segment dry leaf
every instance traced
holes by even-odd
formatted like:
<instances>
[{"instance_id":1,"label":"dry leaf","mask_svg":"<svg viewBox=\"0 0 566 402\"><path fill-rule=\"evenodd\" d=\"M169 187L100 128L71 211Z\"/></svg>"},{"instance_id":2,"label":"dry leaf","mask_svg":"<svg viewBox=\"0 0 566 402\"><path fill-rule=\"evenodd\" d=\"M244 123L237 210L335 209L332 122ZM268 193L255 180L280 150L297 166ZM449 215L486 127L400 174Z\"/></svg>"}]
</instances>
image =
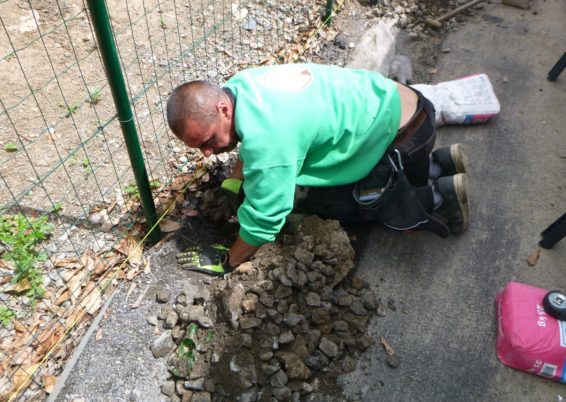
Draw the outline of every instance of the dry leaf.
<instances>
[{"instance_id":1,"label":"dry leaf","mask_svg":"<svg viewBox=\"0 0 566 402\"><path fill-rule=\"evenodd\" d=\"M95 336L95 340L98 341L103 337L103 330L101 326L97 331L97 332Z\"/></svg>"},{"instance_id":2,"label":"dry leaf","mask_svg":"<svg viewBox=\"0 0 566 402\"><path fill-rule=\"evenodd\" d=\"M137 300L135 302L131 307L133 309L138 308L140 305L143 299L143 298L149 289L150 286L148 284L146 287L139 296Z\"/></svg>"},{"instance_id":3,"label":"dry leaf","mask_svg":"<svg viewBox=\"0 0 566 402\"><path fill-rule=\"evenodd\" d=\"M91 315L94 315L103 304L102 295L98 289L94 289L81 301L80 305Z\"/></svg>"},{"instance_id":4,"label":"dry leaf","mask_svg":"<svg viewBox=\"0 0 566 402\"><path fill-rule=\"evenodd\" d=\"M385 339L384 337L381 337L381 342L383 345L385 349L387 354L391 356L395 354L395 352L394 350Z\"/></svg>"},{"instance_id":5,"label":"dry leaf","mask_svg":"<svg viewBox=\"0 0 566 402\"><path fill-rule=\"evenodd\" d=\"M248 261L241 264L235 269L235 273L236 272L240 274L244 274L253 273L255 270L252 263Z\"/></svg>"},{"instance_id":6,"label":"dry leaf","mask_svg":"<svg viewBox=\"0 0 566 402\"><path fill-rule=\"evenodd\" d=\"M537 249L529 255L527 259L527 262L530 267L532 267L536 265L539 260L540 256L540 249Z\"/></svg>"},{"instance_id":7,"label":"dry leaf","mask_svg":"<svg viewBox=\"0 0 566 402\"><path fill-rule=\"evenodd\" d=\"M44 330L37 339L36 343L38 343L37 348L37 352L41 355L43 355L49 351L53 346L57 344L64 333L64 327L58 321L50 327Z\"/></svg>"},{"instance_id":8,"label":"dry leaf","mask_svg":"<svg viewBox=\"0 0 566 402\"><path fill-rule=\"evenodd\" d=\"M191 175L184 174L179 176L174 179L170 187L170 190L175 191L180 191L194 180L193 176Z\"/></svg>"},{"instance_id":9,"label":"dry leaf","mask_svg":"<svg viewBox=\"0 0 566 402\"><path fill-rule=\"evenodd\" d=\"M69 289L65 288L63 290L57 298L54 304L58 306L62 305L63 303L69 299L70 295Z\"/></svg>"},{"instance_id":10,"label":"dry leaf","mask_svg":"<svg viewBox=\"0 0 566 402\"><path fill-rule=\"evenodd\" d=\"M21 366L17 368L12 378L12 389L7 393L17 392L17 390L25 388L30 381L40 364L38 363L32 365L26 366ZM14 398L18 395L12 394L9 398Z\"/></svg>"},{"instance_id":11,"label":"dry leaf","mask_svg":"<svg viewBox=\"0 0 566 402\"><path fill-rule=\"evenodd\" d=\"M143 252L143 245L134 238L129 238L129 246L126 254L128 258L128 263L136 268L142 262Z\"/></svg>"},{"instance_id":12,"label":"dry leaf","mask_svg":"<svg viewBox=\"0 0 566 402\"><path fill-rule=\"evenodd\" d=\"M11 294L19 294L31 289L31 285L28 279L26 278L25 278L14 284L11 284L7 286L2 290L5 292Z\"/></svg>"},{"instance_id":13,"label":"dry leaf","mask_svg":"<svg viewBox=\"0 0 566 402\"><path fill-rule=\"evenodd\" d=\"M5 276L0 277L0 286L1 286L11 281L13 277L14 276L9 275L5 275Z\"/></svg>"},{"instance_id":14,"label":"dry leaf","mask_svg":"<svg viewBox=\"0 0 566 402\"><path fill-rule=\"evenodd\" d=\"M57 377L52 375L48 375L43 377L43 384L46 392L50 394L53 390L55 387L57 379Z\"/></svg>"},{"instance_id":15,"label":"dry leaf","mask_svg":"<svg viewBox=\"0 0 566 402\"><path fill-rule=\"evenodd\" d=\"M181 225L177 222L171 220L165 219L163 219L160 224L160 227L162 231L166 233L173 232L181 228Z\"/></svg>"},{"instance_id":16,"label":"dry leaf","mask_svg":"<svg viewBox=\"0 0 566 402\"><path fill-rule=\"evenodd\" d=\"M59 260L55 262L55 267L65 267L70 269L74 269L78 268L82 265L77 257L71 257L65 259Z\"/></svg>"},{"instance_id":17,"label":"dry leaf","mask_svg":"<svg viewBox=\"0 0 566 402\"><path fill-rule=\"evenodd\" d=\"M82 292L82 286L84 285L85 279L88 274L87 270L79 270L68 282L67 286L69 290L72 303L75 304L78 299L79 299Z\"/></svg>"}]
</instances>

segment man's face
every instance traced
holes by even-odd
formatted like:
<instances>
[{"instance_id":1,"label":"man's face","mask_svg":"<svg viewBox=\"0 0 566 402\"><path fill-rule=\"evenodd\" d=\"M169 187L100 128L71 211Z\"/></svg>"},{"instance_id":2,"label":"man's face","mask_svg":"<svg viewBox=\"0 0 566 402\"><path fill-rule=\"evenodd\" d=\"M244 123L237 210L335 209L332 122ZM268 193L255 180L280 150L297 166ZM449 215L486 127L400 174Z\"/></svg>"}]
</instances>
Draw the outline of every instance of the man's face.
<instances>
[{"instance_id":1,"label":"man's face","mask_svg":"<svg viewBox=\"0 0 566 402\"><path fill-rule=\"evenodd\" d=\"M238 138L234 132L232 119L233 115L231 105L232 104L222 101L216 105L217 116L211 124L207 125L199 121L189 120L185 122L184 132L179 136L185 145L193 148L197 148L207 157L213 154L217 154L230 151L234 149L238 142Z\"/></svg>"}]
</instances>

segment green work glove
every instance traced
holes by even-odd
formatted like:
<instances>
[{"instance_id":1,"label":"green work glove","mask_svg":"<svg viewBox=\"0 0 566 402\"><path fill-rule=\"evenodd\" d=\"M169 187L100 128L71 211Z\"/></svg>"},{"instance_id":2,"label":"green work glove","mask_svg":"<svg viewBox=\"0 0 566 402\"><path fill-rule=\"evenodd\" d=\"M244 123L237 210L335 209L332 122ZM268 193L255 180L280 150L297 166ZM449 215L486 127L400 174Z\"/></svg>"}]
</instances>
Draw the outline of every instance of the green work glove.
<instances>
[{"instance_id":1,"label":"green work glove","mask_svg":"<svg viewBox=\"0 0 566 402\"><path fill-rule=\"evenodd\" d=\"M201 206L201 212L203 216L213 223L227 222L232 216L236 215L238 207L239 207L243 200L240 189L241 189L242 181L237 179L227 179L222 182L221 187L207 190L204 195L203 202Z\"/></svg>"},{"instance_id":2,"label":"green work glove","mask_svg":"<svg viewBox=\"0 0 566 402\"><path fill-rule=\"evenodd\" d=\"M189 248L184 252L177 254L177 261L182 267L182 268L215 276L221 276L234 270L229 264L228 259L228 248L219 244L213 244L203 248L198 246Z\"/></svg>"}]
</instances>

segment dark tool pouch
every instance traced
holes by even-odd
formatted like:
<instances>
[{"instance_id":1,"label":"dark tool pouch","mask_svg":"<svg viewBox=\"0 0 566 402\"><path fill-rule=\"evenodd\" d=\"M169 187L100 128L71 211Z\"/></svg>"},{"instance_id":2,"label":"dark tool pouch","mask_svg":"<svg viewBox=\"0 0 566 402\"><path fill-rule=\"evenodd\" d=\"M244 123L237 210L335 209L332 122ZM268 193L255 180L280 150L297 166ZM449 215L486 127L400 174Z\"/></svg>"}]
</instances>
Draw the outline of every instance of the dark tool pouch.
<instances>
[{"instance_id":1,"label":"dark tool pouch","mask_svg":"<svg viewBox=\"0 0 566 402\"><path fill-rule=\"evenodd\" d=\"M360 214L367 220L381 221L386 226L399 231L410 230L428 230L442 237L446 237L450 234L448 227L425 210L418 198L414 188L409 182L404 172L401 153L396 149L390 148L378 164L372 170L368 176L355 184L352 195L359 207Z\"/></svg>"}]
</instances>

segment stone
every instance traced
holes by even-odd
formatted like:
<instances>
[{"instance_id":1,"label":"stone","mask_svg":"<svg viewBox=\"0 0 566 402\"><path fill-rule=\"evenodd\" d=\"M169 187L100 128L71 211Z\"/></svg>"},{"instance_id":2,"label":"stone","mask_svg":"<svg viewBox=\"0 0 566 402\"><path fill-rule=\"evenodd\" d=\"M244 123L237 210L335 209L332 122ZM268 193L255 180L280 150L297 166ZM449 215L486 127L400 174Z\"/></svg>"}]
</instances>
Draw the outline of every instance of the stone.
<instances>
[{"instance_id":1,"label":"stone","mask_svg":"<svg viewBox=\"0 0 566 402\"><path fill-rule=\"evenodd\" d=\"M258 390L256 386L252 386L245 390L241 393L240 394L237 399L237 402L256 402Z\"/></svg>"},{"instance_id":2,"label":"stone","mask_svg":"<svg viewBox=\"0 0 566 402\"><path fill-rule=\"evenodd\" d=\"M180 341L179 342L184 338L185 332L180 326L175 326L171 331L172 338L176 341Z\"/></svg>"},{"instance_id":3,"label":"stone","mask_svg":"<svg viewBox=\"0 0 566 402\"><path fill-rule=\"evenodd\" d=\"M193 395L193 391L191 390L184 390L182 394L181 402L191 402L192 397Z\"/></svg>"},{"instance_id":4,"label":"stone","mask_svg":"<svg viewBox=\"0 0 566 402\"><path fill-rule=\"evenodd\" d=\"M362 303L358 301L354 301L350 306L350 310L353 311L351 312L357 315L366 315L368 314L367 310L363 307Z\"/></svg>"},{"instance_id":5,"label":"stone","mask_svg":"<svg viewBox=\"0 0 566 402\"><path fill-rule=\"evenodd\" d=\"M242 310L246 313L254 312L256 308L259 299L257 295L253 293L247 293L242 301L241 306Z\"/></svg>"},{"instance_id":6,"label":"stone","mask_svg":"<svg viewBox=\"0 0 566 402\"><path fill-rule=\"evenodd\" d=\"M163 357L173 350L176 346L173 340L170 330L165 331L155 340L150 349L152 353L155 358L159 358Z\"/></svg>"},{"instance_id":7,"label":"stone","mask_svg":"<svg viewBox=\"0 0 566 402\"><path fill-rule=\"evenodd\" d=\"M287 384L288 380L288 376L287 375L283 370L280 370L271 376L270 380L270 384L272 387L277 388L283 387Z\"/></svg>"},{"instance_id":8,"label":"stone","mask_svg":"<svg viewBox=\"0 0 566 402\"><path fill-rule=\"evenodd\" d=\"M245 347L251 348L253 344L252 337L252 335L248 333L241 333L240 336L240 344Z\"/></svg>"},{"instance_id":9,"label":"stone","mask_svg":"<svg viewBox=\"0 0 566 402\"><path fill-rule=\"evenodd\" d=\"M340 350L338 345L325 336L321 340L320 345L319 343L319 348L327 357L331 358L335 358L340 354Z\"/></svg>"},{"instance_id":10,"label":"stone","mask_svg":"<svg viewBox=\"0 0 566 402\"><path fill-rule=\"evenodd\" d=\"M279 352L275 355L284 365L287 375L289 379L293 379L306 380L310 378L311 373L309 368L305 365L300 357L293 353L289 352Z\"/></svg>"},{"instance_id":11,"label":"stone","mask_svg":"<svg viewBox=\"0 0 566 402\"><path fill-rule=\"evenodd\" d=\"M274 353L273 352L269 350L269 351L260 352L258 355L258 358L262 361L267 361L271 359L274 355Z\"/></svg>"},{"instance_id":12,"label":"stone","mask_svg":"<svg viewBox=\"0 0 566 402\"><path fill-rule=\"evenodd\" d=\"M346 307L351 306L354 301L354 297L352 295L348 294L337 299L337 303L339 306L343 306Z\"/></svg>"},{"instance_id":13,"label":"stone","mask_svg":"<svg viewBox=\"0 0 566 402\"><path fill-rule=\"evenodd\" d=\"M361 336L356 339L356 344L358 348L362 351L364 351L370 347L373 343L374 342L372 337L364 335L365 336Z\"/></svg>"},{"instance_id":14,"label":"stone","mask_svg":"<svg viewBox=\"0 0 566 402\"><path fill-rule=\"evenodd\" d=\"M158 322L158 320L156 316L149 316L148 318L147 316L147 321L150 325L155 326L157 326Z\"/></svg>"},{"instance_id":15,"label":"stone","mask_svg":"<svg viewBox=\"0 0 566 402\"><path fill-rule=\"evenodd\" d=\"M177 305L187 306L187 296L185 295L186 294L182 292L175 298Z\"/></svg>"},{"instance_id":16,"label":"stone","mask_svg":"<svg viewBox=\"0 0 566 402\"><path fill-rule=\"evenodd\" d=\"M289 287L284 286L280 285L275 291L274 294L274 298L278 300L281 300L286 298L292 295L293 294L293 290Z\"/></svg>"},{"instance_id":17,"label":"stone","mask_svg":"<svg viewBox=\"0 0 566 402\"><path fill-rule=\"evenodd\" d=\"M314 324L321 325L328 324L330 321L330 315L328 311L327 310L323 308L318 308L320 309L317 309L312 312L311 319Z\"/></svg>"},{"instance_id":18,"label":"stone","mask_svg":"<svg viewBox=\"0 0 566 402\"><path fill-rule=\"evenodd\" d=\"M349 326L347 322L342 320L337 320L339 321L334 321L332 325L333 325L333 330L339 332L345 332L349 330Z\"/></svg>"},{"instance_id":19,"label":"stone","mask_svg":"<svg viewBox=\"0 0 566 402\"><path fill-rule=\"evenodd\" d=\"M320 296L316 293L312 292L308 292L305 298L306 300L306 304L309 306L316 307L320 306Z\"/></svg>"},{"instance_id":20,"label":"stone","mask_svg":"<svg viewBox=\"0 0 566 402\"><path fill-rule=\"evenodd\" d=\"M257 383L257 373L255 365L255 360L252 354L248 353L239 353L231 357L230 364L230 370L235 373L252 383Z\"/></svg>"},{"instance_id":21,"label":"stone","mask_svg":"<svg viewBox=\"0 0 566 402\"><path fill-rule=\"evenodd\" d=\"M294 342L295 338L292 332L293 331L285 331L280 335L278 339L279 343L284 344L289 344L293 342Z\"/></svg>"},{"instance_id":22,"label":"stone","mask_svg":"<svg viewBox=\"0 0 566 402\"><path fill-rule=\"evenodd\" d=\"M158 303L166 303L168 302L170 297L170 291L164 288L160 287L156 290L156 299Z\"/></svg>"},{"instance_id":23,"label":"stone","mask_svg":"<svg viewBox=\"0 0 566 402\"><path fill-rule=\"evenodd\" d=\"M278 304L277 305L277 311L281 314L285 314L288 312L289 308L289 303L286 301L288 300L279 300Z\"/></svg>"},{"instance_id":24,"label":"stone","mask_svg":"<svg viewBox=\"0 0 566 402\"><path fill-rule=\"evenodd\" d=\"M204 377L203 377L192 380L189 380L185 381L184 386L187 390L188 389L195 391L202 391L204 388L204 381L205 381ZM192 396L194 397L196 394Z\"/></svg>"},{"instance_id":25,"label":"stone","mask_svg":"<svg viewBox=\"0 0 566 402\"><path fill-rule=\"evenodd\" d=\"M293 352L302 359L306 358L310 353L306 343L305 337L303 335L299 335L295 338L295 342L293 346Z\"/></svg>"},{"instance_id":26,"label":"stone","mask_svg":"<svg viewBox=\"0 0 566 402\"><path fill-rule=\"evenodd\" d=\"M243 299L245 295L245 290L242 284L238 283L230 288L225 289L222 295L222 300L224 308L225 315L229 318L230 322L234 328L237 328L239 319L241 312L240 306Z\"/></svg>"},{"instance_id":27,"label":"stone","mask_svg":"<svg viewBox=\"0 0 566 402\"><path fill-rule=\"evenodd\" d=\"M315 329L307 332L305 339L309 353L313 354L318 347L318 346L322 337L321 331L317 329Z\"/></svg>"},{"instance_id":28,"label":"stone","mask_svg":"<svg viewBox=\"0 0 566 402\"><path fill-rule=\"evenodd\" d=\"M267 307L273 307L274 303L274 298L273 296L266 293L263 293L259 298L260 303Z\"/></svg>"},{"instance_id":29,"label":"stone","mask_svg":"<svg viewBox=\"0 0 566 402\"><path fill-rule=\"evenodd\" d=\"M191 402L211 402L211 394L208 392L198 392L193 394Z\"/></svg>"},{"instance_id":30,"label":"stone","mask_svg":"<svg viewBox=\"0 0 566 402\"><path fill-rule=\"evenodd\" d=\"M264 331L268 334L272 336L279 336L281 332L281 328L278 326L272 323L268 323L265 328Z\"/></svg>"},{"instance_id":31,"label":"stone","mask_svg":"<svg viewBox=\"0 0 566 402\"><path fill-rule=\"evenodd\" d=\"M363 293L361 297L361 302L363 306L367 309L371 310L375 310L377 305L376 303L376 299L375 295L373 291L368 290Z\"/></svg>"},{"instance_id":32,"label":"stone","mask_svg":"<svg viewBox=\"0 0 566 402\"><path fill-rule=\"evenodd\" d=\"M262 365L260 369L263 374L267 376L270 376L280 370L281 368L280 364L277 362L273 362L275 363L266 363Z\"/></svg>"},{"instance_id":33,"label":"stone","mask_svg":"<svg viewBox=\"0 0 566 402\"><path fill-rule=\"evenodd\" d=\"M330 362L328 358L325 354L319 351L316 351L315 353L307 357L304 362L311 370L320 371L324 368L328 366Z\"/></svg>"},{"instance_id":34,"label":"stone","mask_svg":"<svg viewBox=\"0 0 566 402\"><path fill-rule=\"evenodd\" d=\"M209 378L205 380L204 387L205 391L212 393L213 393L216 391L216 387L213 379L211 378Z\"/></svg>"},{"instance_id":35,"label":"stone","mask_svg":"<svg viewBox=\"0 0 566 402\"><path fill-rule=\"evenodd\" d=\"M255 328L260 326L262 322L259 318L253 317L242 317L240 320L240 328L244 330L247 329Z\"/></svg>"},{"instance_id":36,"label":"stone","mask_svg":"<svg viewBox=\"0 0 566 402\"><path fill-rule=\"evenodd\" d=\"M400 364L400 360L396 354L395 353L390 355L388 354L386 357L386 362L388 366L394 368L398 368Z\"/></svg>"},{"instance_id":37,"label":"stone","mask_svg":"<svg viewBox=\"0 0 566 402\"><path fill-rule=\"evenodd\" d=\"M287 313L284 317L283 321L287 326L292 327L296 326L302 320L304 320L304 316L297 314L291 313Z\"/></svg>"},{"instance_id":38,"label":"stone","mask_svg":"<svg viewBox=\"0 0 566 402\"><path fill-rule=\"evenodd\" d=\"M302 247L298 247L295 251L294 256L297 261L306 265L310 265L312 262L314 258L314 253L313 253Z\"/></svg>"},{"instance_id":39,"label":"stone","mask_svg":"<svg viewBox=\"0 0 566 402\"><path fill-rule=\"evenodd\" d=\"M158 315L158 319L165 320L170 312L174 311L172 307L169 305L163 305L161 309L159 314Z\"/></svg>"},{"instance_id":40,"label":"stone","mask_svg":"<svg viewBox=\"0 0 566 402\"><path fill-rule=\"evenodd\" d=\"M165 328L169 329L173 328L176 324L178 320L178 314L174 311L170 311L167 316L165 320Z\"/></svg>"},{"instance_id":41,"label":"stone","mask_svg":"<svg viewBox=\"0 0 566 402\"><path fill-rule=\"evenodd\" d=\"M175 382L173 381L168 381L161 385L160 389L163 394L170 397L174 395L175 393Z\"/></svg>"},{"instance_id":42,"label":"stone","mask_svg":"<svg viewBox=\"0 0 566 402\"><path fill-rule=\"evenodd\" d=\"M279 401L289 401L291 397L291 390L287 387L282 387L280 388L273 388L272 391L273 396Z\"/></svg>"}]
</instances>

